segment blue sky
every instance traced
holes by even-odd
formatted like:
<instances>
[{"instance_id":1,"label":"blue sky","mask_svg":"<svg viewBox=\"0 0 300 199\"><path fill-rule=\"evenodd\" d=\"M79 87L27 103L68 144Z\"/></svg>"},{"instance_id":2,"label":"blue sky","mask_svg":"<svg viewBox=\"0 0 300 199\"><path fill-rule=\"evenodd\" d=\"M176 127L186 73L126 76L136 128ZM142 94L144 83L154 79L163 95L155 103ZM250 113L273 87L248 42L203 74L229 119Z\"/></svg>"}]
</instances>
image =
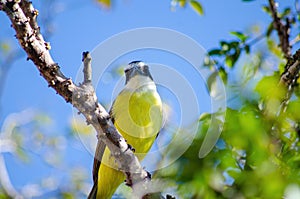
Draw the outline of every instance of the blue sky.
<instances>
[{"instance_id":1,"label":"blue sky","mask_svg":"<svg viewBox=\"0 0 300 199\"><path fill-rule=\"evenodd\" d=\"M230 31L241 31L246 30L255 25L267 26L271 20L261 9L262 1L254 1L246 4L240 0L223 1L219 0L200 1L204 7L205 15L200 17L189 7L182 9L178 7L174 13L170 9L170 1L155 0L151 1L128 0L120 1L114 1L112 10L101 9L98 5L91 1L79 0L73 1L67 0L65 1L57 1L56 5L60 11L56 13L53 22L56 30L50 40L51 46L51 53L55 61L59 63L65 75L75 79L81 64L81 55L84 50L92 51L97 45L116 34L136 28L151 27L157 27L171 29L183 33L194 40L208 50L218 46L219 39L231 39ZM49 132L54 135L66 134L72 113L72 108L60 96L56 95L53 89L49 89L46 82L41 77L35 67L23 57L14 64L9 72L1 100L0 125L4 123L4 119L9 113L19 112L30 107L33 107L49 115L54 121ZM29 166L9 156L5 156L13 183L19 186L25 184L30 180L37 181L49 173L48 166L38 161L38 157L34 157L35 162ZM134 52L121 56L117 59L112 61L110 68L138 59L151 63L157 63L167 65L178 69L178 71L184 73L184 67L178 67L188 65L184 60L165 52L146 50ZM68 160L71 164L80 164L90 172L92 161L92 157L78 139L75 144L69 145L66 154L70 153ZM13 32L6 17L1 13L0 18L0 39L8 39L9 42L14 43ZM200 86L194 85L200 90L199 95L207 96L204 84ZM205 99L202 106L204 111L209 104ZM104 92L111 93L109 84ZM42 172L38 175L34 170L38 168ZM110 103L108 99L103 99L106 104ZM101 87L97 91L101 97ZM176 100L170 100L176 104ZM179 120L175 116L174 121ZM93 67L107 67L105 66L97 66ZM167 93L165 98L169 98Z\"/></svg>"}]
</instances>

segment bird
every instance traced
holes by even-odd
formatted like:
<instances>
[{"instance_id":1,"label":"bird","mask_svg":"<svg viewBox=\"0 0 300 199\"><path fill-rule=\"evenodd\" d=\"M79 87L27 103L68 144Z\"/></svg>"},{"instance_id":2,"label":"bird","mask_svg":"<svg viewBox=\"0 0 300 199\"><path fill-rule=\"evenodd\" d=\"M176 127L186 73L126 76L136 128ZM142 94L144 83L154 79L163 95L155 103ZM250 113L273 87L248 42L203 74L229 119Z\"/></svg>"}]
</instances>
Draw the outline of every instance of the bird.
<instances>
[{"instance_id":1,"label":"bird","mask_svg":"<svg viewBox=\"0 0 300 199\"><path fill-rule=\"evenodd\" d=\"M162 126L162 102L151 74L148 65L141 61L133 61L124 69L125 75L125 86L118 95L112 105L110 112L110 117L116 128L134 150L135 154L140 161L144 158L154 142ZM108 149L102 141L99 138L98 141L94 158L93 171L93 179L94 183L92 189L89 194L88 199L107 199L111 198L119 186L125 179L125 175L118 169L118 165Z\"/></svg>"}]
</instances>

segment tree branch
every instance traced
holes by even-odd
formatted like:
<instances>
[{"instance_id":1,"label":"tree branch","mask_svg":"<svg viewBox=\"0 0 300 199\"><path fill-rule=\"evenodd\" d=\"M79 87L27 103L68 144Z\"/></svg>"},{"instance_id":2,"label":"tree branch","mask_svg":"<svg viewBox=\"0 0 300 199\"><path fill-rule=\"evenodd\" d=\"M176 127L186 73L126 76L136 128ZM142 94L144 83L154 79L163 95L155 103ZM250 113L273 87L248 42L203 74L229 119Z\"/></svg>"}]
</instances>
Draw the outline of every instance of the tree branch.
<instances>
[{"instance_id":1,"label":"tree branch","mask_svg":"<svg viewBox=\"0 0 300 199\"><path fill-rule=\"evenodd\" d=\"M287 18L285 18L285 23L284 25L283 19L278 16L277 6L274 0L269 0L269 5L271 13L272 13L273 23L274 28L277 32L280 41L279 45L281 49L284 54L284 56L288 61L285 67L285 69L281 76L279 83L279 84L284 85L287 87L287 92L281 104L281 108L280 112L284 112L286 108L290 98L293 92L294 86L298 85L297 84L297 79L299 78L300 62L300 50L298 50L292 57L291 50L291 46L289 42L290 32L290 20Z\"/></svg>"},{"instance_id":2,"label":"tree branch","mask_svg":"<svg viewBox=\"0 0 300 199\"><path fill-rule=\"evenodd\" d=\"M285 67L285 69L281 76L280 80L280 84L283 84L289 87L289 86L293 86L296 82L299 76L300 64L300 49L298 50L297 50L295 54L289 60Z\"/></svg>"},{"instance_id":3,"label":"tree branch","mask_svg":"<svg viewBox=\"0 0 300 199\"><path fill-rule=\"evenodd\" d=\"M92 125L97 132L97 137L103 141L110 150L121 170L126 175L127 181L133 186L138 183L149 180L148 172L142 168L137 158L129 148L125 140L113 125L109 115L101 104L99 104L93 87L91 83L91 68L85 68L84 77L85 75L84 81L81 85L77 86L70 78L66 78L60 70L60 66L54 62L49 52L50 46L43 38L36 20L38 13L29 1L25 0L0 0L0 10L4 11L12 22L12 26L16 32L16 37L24 51L27 53L28 59L31 59L40 72L40 75L47 81L49 86L56 90L56 92L75 107L85 116L87 123ZM85 53L83 62L90 66L90 57L88 53ZM145 193L147 193L145 185ZM140 188L144 186L139 186Z\"/></svg>"},{"instance_id":4,"label":"tree branch","mask_svg":"<svg viewBox=\"0 0 300 199\"><path fill-rule=\"evenodd\" d=\"M284 99L281 104L281 108L280 112L285 112L286 109L290 98L291 98L293 91L295 86L297 86L297 81L299 77L300 65L300 49L298 49L294 55L290 58L289 59L285 67L285 69L281 76L279 83L280 84L286 86L287 90L286 95L284 98Z\"/></svg>"},{"instance_id":5,"label":"tree branch","mask_svg":"<svg viewBox=\"0 0 300 199\"><path fill-rule=\"evenodd\" d=\"M291 47L289 43L290 26L290 22L288 18L286 20L285 24L283 24L282 20L278 15L276 3L275 4L274 0L269 0L269 6L272 14L273 20L273 25L277 32L280 42L280 44L279 44L283 52L286 59L289 59L291 56Z\"/></svg>"}]
</instances>

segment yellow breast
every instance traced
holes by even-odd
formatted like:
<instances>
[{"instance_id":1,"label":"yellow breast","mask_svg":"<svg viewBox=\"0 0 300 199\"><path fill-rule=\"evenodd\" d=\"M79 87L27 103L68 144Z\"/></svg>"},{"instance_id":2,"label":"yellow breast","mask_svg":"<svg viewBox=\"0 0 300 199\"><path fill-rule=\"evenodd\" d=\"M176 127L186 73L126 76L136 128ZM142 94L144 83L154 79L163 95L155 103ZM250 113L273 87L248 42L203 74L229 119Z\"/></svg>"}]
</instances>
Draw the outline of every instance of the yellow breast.
<instances>
[{"instance_id":1,"label":"yellow breast","mask_svg":"<svg viewBox=\"0 0 300 199\"><path fill-rule=\"evenodd\" d=\"M119 94L114 103L112 109L112 116L114 119L114 124L118 130L127 141L135 150L135 154L141 161L150 149L162 124L162 103L156 89L149 89L145 88L136 90L133 93L129 90L124 90ZM110 198L120 184L124 181L125 177L123 173L117 170L118 168L108 149L106 147L102 160L98 175L98 187L97 198Z\"/></svg>"}]
</instances>

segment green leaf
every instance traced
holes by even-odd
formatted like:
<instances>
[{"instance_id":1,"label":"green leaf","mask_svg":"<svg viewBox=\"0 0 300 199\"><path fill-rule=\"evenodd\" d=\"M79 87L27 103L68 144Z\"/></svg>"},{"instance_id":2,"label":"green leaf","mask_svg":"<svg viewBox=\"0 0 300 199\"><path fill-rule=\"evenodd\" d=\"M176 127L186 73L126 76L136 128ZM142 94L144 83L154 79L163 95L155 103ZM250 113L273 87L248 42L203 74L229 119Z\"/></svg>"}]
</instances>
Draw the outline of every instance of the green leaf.
<instances>
[{"instance_id":1,"label":"green leaf","mask_svg":"<svg viewBox=\"0 0 300 199\"><path fill-rule=\"evenodd\" d=\"M249 54L250 52L250 46L249 45L245 45L245 47L244 48L246 53Z\"/></svg>"},{"instance_id":2,"label":"green leaf","mask_svg":"<svg viewBox=\"0 0 300 199\"><path fill-rule=\"evenodd\" d=\"M8 53L11 49L11 45L10 47L9 43L4 42L0 44L0 51L1 49L4 53Z\"/></svg>"},{"instance_id":3,"label":"green leaf","mask_svg":"<svg viewBox=\"0 0 300 199\"><path fill-rule=\"evenodd\" d=\"M219 63L217 59L211 59L209 55L206 55L204 58L203 65L210 68L210 69L214 69L217 65L218 66Z\"/></svg>"},{"instance_id":4,"label":"green leaf","mask_svg":"<svg viewBox=\"0 0 300 199\"><path fill-rule=\"evenodd\" d=\"M300 105L300 100L295 100L297 101L293 101L289 103L287 108L287 112L290 116L292 118L295 120L298 120L299 122L300 118L300 113L299 109Z\"/></svg>"},{"instance_id":5,"label":"green leaf","mask_svg":"<svg viewBox=\"0 0 300 199\"><path fill-rule=\"evenodd\" d=\"M236 31L233 31L229 33L237 37L240 41L244 42L250 37L241 32Z\"/></svg>"},{"instance_id":6,"label":"green leaf","mask_svg":"<svg viewBox=\"0 0 300 199\"><path fill-rule=\"evenodd\" d=\"M271 37L270 36L274 29L273 22L271 22L268 26L266 34L267 37Z\"/></svg>"},{"instance_id":7,"label":"green leaf","mask_svg":"<svg viewBox=\"0 0 300 199\"><path fill-rule=\"evenodd\" d=\"M222 51L226 51L230 50L229 43L225 41L220 41L220 44L222 48Z\"/></svg>"},{"instance_id":8,"label":"green leaf","mask_svg":"<svg viewBox=\"0 0 300 199\"><path fill-rule=\"evenodd\" d=\"M279 58L283 57L282 56L282 52L280 47L279 49L279 47L275 41L269 38L268 40L267 38L267 45L270 52L271 52Z\"/></svg>"},{"instance_id":9,"label":"green leaf","mask_svg":"<svg viewBox=\"0 0 300 199\"><path fill-rule=\"evenodd\" d=\"M208 88L210 93L212 92L216 85L216 78L218 74L218 71L215 71L208 77L207 82Z\"/></svg>"},{"instance_id":10,"label":"green leaf","mask_svg":"<svg viewBox=\"0 0 300 199\"><path fill-rule=\"evenodd\" d=\"M204 66L210 66L211 64L211 60L209 56L210 55L206 55L204 58L204 62L203 60L204 64L203 62Z\"/></svg>"},{"instance_id":11,"label":"green leaf","mask_svg":"<svg viewBox=\"0 0 300 199\"><path fill-rule=\"evenodd\" d=\"M62 198L65 199L74 199L74 197L71 193L65 192L63 193L62 194Z\"/></svg>"},{"instance_id":12,"label":"green leaf","mask_svg":"<svg viewBox=\"0 0 300 199\"><path fill-rule=\"evenodd\" d=\"M289 8L285 8L283 12L281 13L279 17L281 18L286 16L290 14L291 12L291 8L287 7Z\"/></svg>"},{"instance_id":13,"label":"green leaf","mask_svg":"<svg viewBox=\"0 0 300 199\"><path fill-rule=\"evenodd\" d=\"M211 114L206 112L205 112L201 114L199 118L199 121L203 121L207 119L210 119L211 118Z\"/></svg>"},{"instance_id":14,"label":"green leaf","mask_svg":"<svg viewBox=\"0 0 300 199\"><path fill-rule=\"evenodd\" d=\"M267 6L263 6L262 8L264 12L265 12L271 15L271 11L269 7Z\"/></svg>"},{"instance_id":15,"label":"green leaf","mask_svg":"<svg viewBox=\"0 0 300 199\"><path fill-rule=\"evenodd\" d=\"M21 147L17 147L19 148L16 148L16 153L19 159L25 162L29 162L30 160L29 155L28 157L28 153L26 153Z\"/></svg>"},{"instance_id":16,"label":"green leaf","mask_svg":"<svg viewBox=\"0 0 300 199\"><path fill-rule=\"evenodd\" d=\"M224 68L222 66L219 70L219 75L224 83L227 84L228 75Z\"/></svg>"},{"instance_id":17,"label":"green leaf","mask_svg":"<svg viewBox=\"0 0 300 199\"><path fill-rule=\"evenodd\" d=\"M226 65L231 68L234 66L240 55L241 49L240 51L239 47L233 46L236 48L231 48L235 50L235 52L234 53L227 56L226 55L225 61Z\"/></svg>"},{"instance_id":18,"label":"green leaf","mask_svg":"<svg viewBox=\"0 0 300 199\"><path fill-rule=\"evenodd\" d=\"M233 57L231 56L226 56L225 60L225 64L229 67L231 67L229 68L233 67L234 63Z\"/></svg>"},{"instance_id":19,"label":"green leaf","mask_svg":"<svg viewBox=\"0 0 300 199\"><path fill-rule=\"evenodd\" d=\"M197 1L195 0L191 0L190 3L191 7L200 15L203 15L204 13L202 5Z\"/></svg>"},{"instance_id":20,"label":"green leaf","mask_svg":"<svg viewBox=\"0 0 300 199\"><path fill-rule=\"evenodd\" d=\"M241 175L241 171L237 169L229 168L231 169L227 170L227 173L232 177L235 179L236 179Z\"/></svg>"},{"instance_id":21,"label":"green leaf","mask_svg":"<svg viewBox=\"0 0 300 199\"><path fill-rule=\"evenodd\" d=\"M230 48L240 49L239 48L240 42L236 41L231 42L229 44Z\"/></svg>"},{"instance_id":22,"label":"green leaf","mask_svg":"<svg viewBox=\"0 0 300 199\"><path fill-rule=\"evenodd\" d=\"M208 54L209 56L216 55L222 55L223 53L222 54L223 51L219 49L213 49L209 51Z\"/></svg>"},{"instance_id":23,"label":"green leaf","mask_svg":"<svg viewBox=\"0 0 300 199\"><path fill-rule=\"evenodd\" d=\"M279 74L275 73L274 75L270 76L266 76L259 81L255 89L255 91L259 93L264 99L268 98L269 99L273 98L280 99L284 97L285 95L285 87L278 84L280 78Z\"/></svg>"},{"instance_id":24,"label":"green leaf","mask_svg":"<svg viewBox=\"0 0 300 199\"><path fill-rule=\"evenodd\" d=\"M111 6L111 1L109 0L97 0L98 4L99 3L103 6L107 8L110 8Z\"/></svg>"},{"instance_id":25,"label":"green leaf","mask_svg":"<svg viewBox=\"0 0 300 199\"><path fill-rule=\"evenodd\" d=\"M185 7L187 3L187 1L185 0L178 0L179 6L181 7Z\"/></svg>"},{"instance_id":26,"label":"green leaf","mask_svg":"<svg viewBox=\"0 0 300 199\"><path fill-rule=\"evenodd\" d=\"M10 199L11 197L5 193L2 192L2 189L0 192L0 199Z\"/></svg>"}]
</instances>

